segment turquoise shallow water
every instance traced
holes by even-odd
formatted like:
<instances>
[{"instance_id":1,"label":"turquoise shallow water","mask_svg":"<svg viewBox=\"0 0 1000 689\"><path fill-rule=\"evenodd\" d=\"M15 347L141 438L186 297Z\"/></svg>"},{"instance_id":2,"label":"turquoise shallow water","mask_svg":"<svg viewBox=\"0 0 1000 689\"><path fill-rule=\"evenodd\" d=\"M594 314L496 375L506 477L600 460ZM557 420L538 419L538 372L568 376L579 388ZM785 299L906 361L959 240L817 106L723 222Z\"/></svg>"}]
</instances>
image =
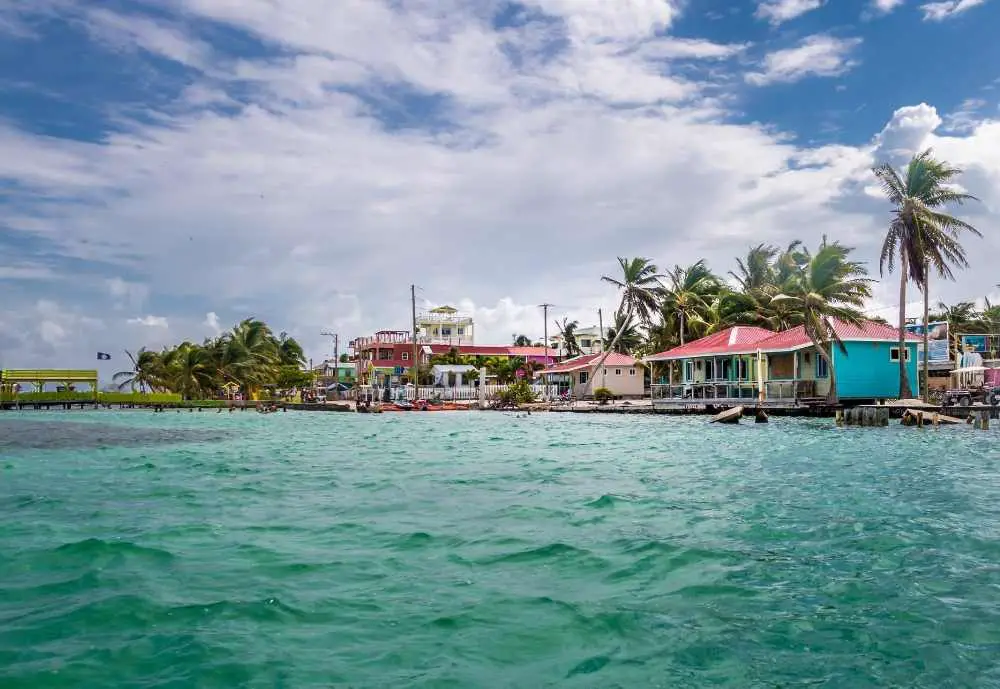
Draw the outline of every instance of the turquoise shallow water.
<instances>
[{"instance_id":1,"label":"turquoise shallow water","mask_svg":"<svg viewBox=\"0 0 1000 689\"><path fill-rule=\"evenodd\" d=\"M834 429L831 422L776 419L767 426L712 427L700 418L476 414L395 415L42 412L0 414L0 688L20 688L579 687L1000 687L1000 433L955 429Z\"/></svg>"}]
</instances>

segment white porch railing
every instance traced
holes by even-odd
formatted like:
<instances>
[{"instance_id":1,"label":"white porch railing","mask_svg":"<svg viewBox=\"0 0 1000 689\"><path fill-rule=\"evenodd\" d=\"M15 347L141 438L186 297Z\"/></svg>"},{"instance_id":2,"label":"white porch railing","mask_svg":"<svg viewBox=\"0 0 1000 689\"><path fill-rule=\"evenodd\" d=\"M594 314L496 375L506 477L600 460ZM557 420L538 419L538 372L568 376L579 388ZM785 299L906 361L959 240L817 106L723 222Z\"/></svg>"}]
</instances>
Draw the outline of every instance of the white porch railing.
<instances>
[{"instance_id":1,"label":"white porch railing","mask_svg":"<svg viewBox=\"0 0 1000 689\"><path fill-rule=\"evenodd\" d=\"M651 386L651 396L654 402L693 402L727 400L759 400L759 384L751 381L709 381L704 382L677 384L655 384ZM765 401L792 401L816 396L815 380L772 380L764 383Z\"/></svg>"}]
</instances>

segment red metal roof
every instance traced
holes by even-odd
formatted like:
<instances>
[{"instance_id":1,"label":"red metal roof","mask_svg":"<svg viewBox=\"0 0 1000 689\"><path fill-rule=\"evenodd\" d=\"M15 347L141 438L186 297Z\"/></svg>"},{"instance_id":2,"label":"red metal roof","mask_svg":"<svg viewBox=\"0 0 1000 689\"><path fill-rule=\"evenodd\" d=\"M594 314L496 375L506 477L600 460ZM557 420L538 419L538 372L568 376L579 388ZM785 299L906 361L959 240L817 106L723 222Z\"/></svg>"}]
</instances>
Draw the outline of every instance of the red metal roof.
<instances>
[{"instance_id":1,"label":"red metal roof","mask_svg":"<svg viewBox=\"0 0 1000 689\"><path fill-rule=\"evenodd\" d=\"M791 350L813 345L802 326L777 333L758 327L746 326L735 326L676 348L647 357L645 361L658 361L716 355L753 353L759 350L772 352ZM898 330L894 327L870 321L857 326L833 319L834 329L842 341L898 341ZM921 341L918 336L907 333L907 341Z\"/></svg>"},{"instance_id":2,"label":"red metal roof","mask_svg":"<svg viewBox=\"0 0 1000 689\"><path fill-rule=\"evenodd\" d=\"M891 326L869 321L858 326L837 320L832 320L835 332L844 341L880 341L899 342L899 330ZM778 333L767 339L758 343L757 347L763 351L783 351L812 346L812 342L805 332L804 326L797 327ZM911 333L906 333L906 341L915 342L921 341L920 337Z\"/></svg>"},{"instance_id":3,"label":"red metal roof","mask_svg":"<svg viewBox=\"0 0 1000 689\"><path fill-rule=\"evenodd\" d=\"M773 331L753 326L734 326L684 345L647 357L646 361L655 361L702 356L724 354L751 353L756 351L758 343L775 335Z\"/></svg>"},{"instance_id":4,"label":"red metal roof","mask_svg":"<svg viewBox=\"0 0 1000 689\"><path fill-rule=\"evenodd\" d=\"M596 365L601 355L600 353L579 356L549 367L539 372L544 375L555 373L566 373L589 368ZM636 361L633 357L626 355L612 352L606 358L604 364L605 368L618 366L621 367L628 367L636 365Z\"/></svg>"}]
</instances>

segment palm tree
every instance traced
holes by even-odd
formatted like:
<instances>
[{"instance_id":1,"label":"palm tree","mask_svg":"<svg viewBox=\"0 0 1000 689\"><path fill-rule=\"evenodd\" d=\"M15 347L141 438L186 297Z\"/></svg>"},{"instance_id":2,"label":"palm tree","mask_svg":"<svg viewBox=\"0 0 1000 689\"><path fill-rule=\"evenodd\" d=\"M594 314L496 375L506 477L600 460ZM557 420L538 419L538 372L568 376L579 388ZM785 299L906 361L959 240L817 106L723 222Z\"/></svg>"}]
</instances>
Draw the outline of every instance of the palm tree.
<instances>
[{"instance_id":1,"label":"palm tree","mask_svg":"<svg viewBox=\"0 0 1000 689\"><path fill-rule=\"evenodd\" d=\"M811 256L797 277L789 281L789 293L776 295L772 301L791 303L800 312L806 334L812 342L818 355L826 362L830 377L829 400L834 404L837 400L836 371L832 347L836 345L845 356L848 351L835 330L833 319L852 324L860 324L865 320L861 310L866 299L871 297L870 279L863 264L847 260L853 249L845 247L836 242L827 244L825 237L816 256ZM827 343L832 343L828 350Z\"/></svg>"},{"instance_id":2,"label":"palm tree","mask_svg":"<svg viewBox=\"0 0 1000 689\"><path fill-rule=\"evenodd\" d=\"M934 320L946 321L949 325L949 333L963 333L974 332L982 325L983 315L976 306L975 302L965 301L950 306L942 302L937 305L938 313L934 315Z\"/></svg>"},{"instance_id":3,"label":"palm tree","mask_svg":"<svg viewBox=\"0 0 1000 689\"><path fill-rule=\"evenodd\" d=\"M642 325L649 327L651 323L651 316L657 309L663 288L660 275L656 266L649 258L638 258L626 259L620 256L618 260L622 272L620 279L603 275L601 280L617 287L621 292L621 298L617 313L622 314L622 323L630 323L634 317L638 317ZM617 345L626 329L620 328L611 341L608 347L602 347L602 352L596 363L595 370L600 370L608 356ZM589 379L585 389L593 389L593 380Z\"/></svg>"},{"instance_id":4,"label":"palm tree","mask_svg":"<svg viewBox=\"0 0 1000 689\"><path fill-rule=\"evenodd\" d=\"M213 390L213 374L211 358L208 352L199 346L186 342L175 349L176 355L172 357L171 378L171 389L181 394L184 399L193 399L200 393Z\"/></svg>"},{"instance_id":5,"label":"palm tree","mask_svg":"<svg viewBox=\"0 0 1000 689\"><path fill-rule=\"evenodd\" d=\"M643 338L633 319L625 320L625 314L616 311L614 325L608 328L606 340L601 344L611 351L623 354L632 354L643 345Z\"/></svg>"},{"instance_id":6,"label":"palm tree","mask_svg":"<svg viewBox=\"0 0 1000 689\"><path fill-rule=\"evenodd\" d=\"M619 256L618 260L622 271L621 279L603 275L602 280L617 287L622 293L620 305L618 310L627 313L630 317L637 316L642 325L648 327L651 321L652 314L656 312L663 289L661 280L664 276L658 273L656 265L648 258L635 258L628 260Z\"/></svg>"},{"instance_id":7,"label":"palm tree","mask_svg":"<svg viewBox=\"0 0 1000 689\"><path fill-rule=\"evenodd\" d=\"M163 368L159 354L143 347L138 350L134 356L130 351L124 350L132 363L132 370L118 372L113 375L113 382L117 384L119 391L128 388L134 392L137 387L140 392L152 391L163 388Z\"/></svg>"},{"instance_id":8,"label":"palm tree","mask_svg":"<svg viewBox=\"0 0 1000 689\"><path fill-rule=\"evenodd\" d=\"M278 368L279 358L275 339L269 327L261 321L253 318L248 318L236 325L225 341L226 355L231 370L237 382L249 392L263 384L273 377Z\"/></svg>"},{"instance_id":9,"label":"palm tree","mask_svg":"<svg viewBox=\"0 0 1000 689\"><path fill-rule=\"evenodd\" d=\"M305 364L306 360L305 354L303 349L296 339L290 336L284 331L279 334L276 344L278 350L279 362L281 366L301 366Z\"/></svg>"},{"instance_id":10,"label":"palm tree","mask_svg":"<svg viewBox=\"0 0 1000 689\"><path fill-rule=\"evenodd\" d=\"M887 198L895 206L881 252L880 272L892 271L898 262L900 277L899 302L899 352L905 351L906 299L907 282L911 278L921 287L925 297L925 318L927 317L928 279L931 267L942 277L954 279L951 266L967 267L968 261L958 237L963 229L981 237L980 232L970 224L940 210L950 204L960 205L975 197L952 189L953 180L963 171L933 157L928 149L911 158L903 179L889 163L883 163L873 170ZM905 357L899 356L900 398L912 397L912 393L906 369ZM927 351L927 336L925 327L924 351Z\"/></svg>"},{"instance_id":11,"label":"palm tree","mask_svg":"<svg viewBox=\"0 0 1000 689\"><path fill-rule=\"evenodd\" d=\"M577 340L576 331L579 326L579 322L575 320L569 322L567 318L563 318L562 322L554 321L563 342L563 347L567 357L572 357L577 356L582 353L581 349Z\"/></svg>"},{"instance_id":12,"label":"palm tree","mask_svg":"<svg viewBox=\"0 0 1000 689\"><path fill-rule=\"evenodd\" d=\"M531 346L531 340L526 335L520 334L522 335L515 335L513 339L513 345L519 347L524 347Z\"/></svg>"},{"instance_id":13,"label":"palm tree","mask_svg":"<svg viewBox=\"0 0 1000 689\"><path fill-rule=\"evenodd\" d=\"M745 293L752 293L756 291L763 291L775 283L775 272L771 264L779 254L779 250L775 247L763 243L750 248L745 259L737 258L738 273L730 271L729 275L736 280L741 290Z\"/></svg>"},{"instance_id":14,"label":"palm tree","mask_svg":"<svg viewBox=\"0 0 1000 689\"><path fill-rule=\"evenodd\" d=\"M710 309L710 305L721 290L721 281L708 268L703 259L685 269L677 265L670 273L670 286L665 289L663 313L676 315L679 323L678 330L681 346L685 343L686 332L692 323L704 324L706 312Z\"/></svg>"}]
</instances>

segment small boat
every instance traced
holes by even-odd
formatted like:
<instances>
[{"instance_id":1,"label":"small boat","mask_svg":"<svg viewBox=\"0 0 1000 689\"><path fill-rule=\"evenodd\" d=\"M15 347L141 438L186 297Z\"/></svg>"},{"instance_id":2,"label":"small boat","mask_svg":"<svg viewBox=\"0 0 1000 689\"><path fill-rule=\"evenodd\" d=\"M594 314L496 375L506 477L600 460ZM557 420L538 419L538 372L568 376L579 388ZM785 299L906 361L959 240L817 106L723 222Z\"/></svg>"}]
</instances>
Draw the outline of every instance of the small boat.
<instances>
[{"instance_id":1,"label":"small boat","mask_svg":"<svg viewBox=\"0 0 1000 689\"><path fill-rule=\"evenodd\" d=\"M712 417L709 423L714 423L735 424L739 422L744 410L742 406L738 406L733 408L725 410Z\"/></svg>"}]
</instances>

